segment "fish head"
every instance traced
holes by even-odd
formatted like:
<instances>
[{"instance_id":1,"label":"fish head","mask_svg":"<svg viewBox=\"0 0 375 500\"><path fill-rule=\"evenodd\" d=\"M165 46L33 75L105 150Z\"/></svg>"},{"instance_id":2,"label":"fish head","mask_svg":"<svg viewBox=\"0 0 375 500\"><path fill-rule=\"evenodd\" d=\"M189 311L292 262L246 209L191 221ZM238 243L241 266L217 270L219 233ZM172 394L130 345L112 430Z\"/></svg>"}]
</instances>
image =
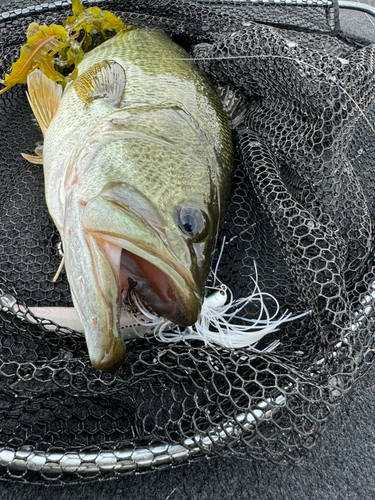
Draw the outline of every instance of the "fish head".
<instances>
[{"instance_id":1,"label":"fish head","mask_svg":"<svg viewBox=\"0 0 375 500\"><path fill-rule=\"evenodd\" d=\"M205 284L210 267L212 249L224 211L230 183L231 153L224 159L217 151L217 144L189 121L180 110L170 109L146 111L144 118L138 110L136 118L128 111L118 113L101 129L97 128L90 138L92 147L86 142L82 147L81 156L76 158L75 164L80 166L67 177L65 188L67 193L64 226L70 230L64 234L66 268L75 306L84 328L92 363L98 368L111 370L119 364L106 354L117 351L108 339L118 338L118 319L122 302L136 293L146 307L175 324L188 327L197 321L204 297Z\"/></svg>"},{"instance_id":2,"label":"fish head","mask_svg":"<svg viewBox=\"0 0 375 500\"><path fill-rule=\"evenodd\" d=\"M99 194L88 202L84 208L82 216L82 227L84 232L96 241L97 245L110 263L119 290L118 303L131 299L131 293L136 293L143 303L155 313L177 325L188 326L196 323L204 297L205 284L210 267L212 249L217 233L220 216L216 191L217 187L206 167L206 179L199 178L199 182L189 181L190 185L182 194L180 189L174 189L178 173L163 186L145 186L139 177L137 186L122 182L107 184ZM73 258L81 258L78 253Z\"/></svg>"}]
</instances>

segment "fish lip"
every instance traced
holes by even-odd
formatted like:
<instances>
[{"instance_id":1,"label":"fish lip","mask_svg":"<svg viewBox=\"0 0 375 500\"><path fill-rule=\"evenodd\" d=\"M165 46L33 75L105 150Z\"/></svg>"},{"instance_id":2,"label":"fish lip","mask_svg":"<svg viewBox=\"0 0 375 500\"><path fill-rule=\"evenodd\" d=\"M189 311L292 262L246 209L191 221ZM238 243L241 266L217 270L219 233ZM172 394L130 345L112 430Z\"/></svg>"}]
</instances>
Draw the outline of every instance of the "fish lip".
<instances>
[{"instance_id":1,"label":"fish lip","mask_svg":"<svg viewBox=\"0 0 375 500\"><path fill-rule=\"evenodd\" d=\"M150 306L156 313L170 321L181 326L190 326L197 321L203 300L203 294L198 289L186 268L173 260L167 258L148 248L141 248L134 243L123 238L120 239L108 234L98 234L99 237L129 253L134 255L150 263L161 271L172 286L176 296L174 303L173 314L159 314L157 310ZM114 271L120 286L121 260L119 266ZM119 313L121 308L122 298L121 290L119 290Z\"/></svg>"}]
</instances>

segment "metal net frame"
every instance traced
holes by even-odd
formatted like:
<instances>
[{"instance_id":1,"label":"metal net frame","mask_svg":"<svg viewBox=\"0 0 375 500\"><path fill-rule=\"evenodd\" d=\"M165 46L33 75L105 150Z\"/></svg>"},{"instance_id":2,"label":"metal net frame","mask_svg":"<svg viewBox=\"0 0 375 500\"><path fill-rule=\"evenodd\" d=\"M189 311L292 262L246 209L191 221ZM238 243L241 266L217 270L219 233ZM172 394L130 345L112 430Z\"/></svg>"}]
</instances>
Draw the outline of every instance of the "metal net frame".
<instances>
[{"instance_id":1,"label":"metal net frame","mask_svg":"<svg viewBox=\"0 0 375 500\"><path fill-rule=\"evenodd\" d=\"M217 275L240 298L250 293L257 266L259 288L277 297L282 311L308 314L281 327L258 343L257 348L229 349L211 347L195 341L166 344L151 338L128 341L128 357L116 375L104 374L91 367L82 335L33 316L27 307L72 306L69 287L64 271L55 284L51 280L59 264L59 237L45 206L42 169L23 160L21 152L31 153L42 138L26 99L24 86L16 86L0 97L2 132L1 150L0 313L0 478L34 482L68 483L107 478L215 456L264 459L281 464L299 463L316 442L341 399L373 360L375 288L373 221L375 213L374 88L374 45L345 37L339 30L337 3L329 1L283 2L162 0L86 1L114 12L128 24L167 31L193 55L198 65L240 100L246 112L244 122L233 131L236 154L234 179L228 211L213 257L214 265L224 244ZM3 2L0 14L0 72L3 76L17 56L29 22L57 23L66 17L70 2L26 2ZM246 312L249 319L258 313L253 304Z\"/></svg>"}]
</instances>

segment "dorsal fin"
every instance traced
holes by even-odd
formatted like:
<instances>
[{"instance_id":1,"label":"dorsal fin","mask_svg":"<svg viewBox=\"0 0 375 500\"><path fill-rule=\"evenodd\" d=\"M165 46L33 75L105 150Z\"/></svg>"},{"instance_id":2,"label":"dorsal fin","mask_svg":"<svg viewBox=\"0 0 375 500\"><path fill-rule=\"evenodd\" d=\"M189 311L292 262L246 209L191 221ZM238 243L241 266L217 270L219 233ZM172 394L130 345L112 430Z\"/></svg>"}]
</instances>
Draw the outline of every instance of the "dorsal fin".
<instances>
[{"instance_id":1,"label":"dorsal fin","mask_svg":"<svg viewBox=\"0 0 375 500\"><path fill-rule=\"evenodd\" d=\"M233 130L244 122L245 117L247 109L246 110L245 103L246 101L243 95L237 89L233 89L230 85L225 85L217 84L216 87L218 94L222 101L224 109L228 117L230 126Z\"/></svg>"},{"instance_id":2,"label":"dorsal fin","mask_svg":"<svg viewBox=\"0 0 375 500\"><path fill-rule=\"evenodd\" d=\"M121 65L115 61L105 60L94 65L88 69L75 80L74 84L74 88L77 94L84 103L90 104L94 100L104 98L108 100L115 107L120 105L125 90L126 80L125 71Z\"/></svg>"},{"instance_id":3,"label":"dorsal fin","mask_svg":"<svg viewBox=\"0 0 375 500\"><path fill-rule=\"evenodd\" d=\"M48 128L56 112L61 100L62 94L62 86L46 77L38 68L28 75L27 80L28 88L27 97L33 112L39 124L43 134Z\"/></svg>"}]
</instances>

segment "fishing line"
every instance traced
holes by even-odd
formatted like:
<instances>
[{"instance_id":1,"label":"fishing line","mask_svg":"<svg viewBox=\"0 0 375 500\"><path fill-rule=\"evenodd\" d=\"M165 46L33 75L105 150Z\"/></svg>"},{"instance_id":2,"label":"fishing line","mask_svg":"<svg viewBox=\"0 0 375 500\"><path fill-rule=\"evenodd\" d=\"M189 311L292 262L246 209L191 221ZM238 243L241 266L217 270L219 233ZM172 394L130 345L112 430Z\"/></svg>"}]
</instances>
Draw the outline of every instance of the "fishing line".
<instances>
[{"instance_id":1,"label":"fishing line","mask_svg":"<svg viewBox=\"0 0 375 500\"><path fill-rule=\"evenodd\" d=\"M221 61L230 60L253 59L281 59L302 64L307 68L311 69L325 76L326 76L325 71L317 67L299 59L286 56L276 55L246 55L242 56L228 56L206 57L174 58L140 58L135 61L149 61L153 60L157 62L164 60L189 61L193 62L196 61ZM350 99L364 119L365 119L375 136L375 129L360 106L344 87L343 85L329 77L328 76L328 81L337 85L338 88ZM338 56L337 61L343 61ZM135 65L135 62L131 63Z\"/></svg>"}]
</instances>

